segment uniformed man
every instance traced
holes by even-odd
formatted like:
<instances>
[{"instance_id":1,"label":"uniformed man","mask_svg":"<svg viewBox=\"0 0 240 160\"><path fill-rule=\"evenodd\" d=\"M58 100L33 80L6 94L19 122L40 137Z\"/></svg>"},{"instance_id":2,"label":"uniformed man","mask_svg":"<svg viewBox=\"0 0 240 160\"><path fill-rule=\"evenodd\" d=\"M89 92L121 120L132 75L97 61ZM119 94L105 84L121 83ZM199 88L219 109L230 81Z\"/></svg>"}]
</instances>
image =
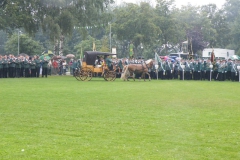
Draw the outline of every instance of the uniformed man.
<instances>
[{"instance_id":1,"label":"uniformed man","mask_svg":"<svg viewBox=\"0 0 240 160\"><path fill-rule=\"evenodd\" d=\"M21 56L20 57L21 61L20 64L21 64L20 77L24 77L25 75L24 74L24 69L25 71L24 66L25 57Z\"/></svg>"},{"instance_id":2,"label":"uniformed man","mask_svg":"<svg viewBox=\"0 0 240 160\"><path fill-rule=\"evenodd\" d=\"M75 74L74 74L77 68L78 68L78 64L76 60L77 59L74 59L72 64L73 76L75 76Z\"/></svg>"},{"instance_id":3,"label":"uniformed man","mask_svg":"<svg viewBox=\"0 0 240 160\"><path fill-rule=\"evenodd\" d=\"M179 65L177 64L181 63L179 61L175 61L173 65L173 77L174 79L178 79L179 69Z\"/></svg>"},{"instance_id":4,"label":"uniformed man","mask_svg":"<svg viewBox=\"0 0 240 160\"><path fill-rule=\"evenodd\" d=\"M200 80L202 76L201 72L202 74L201 70L202 72L202 64L201 60L197 60L196 64L197 66L196 70L197 68L197 72L196 77L197 75L196 80Z\"/></svg>"},{"instance_id":5,"label":"uniformed man","mask_svg":"<svg viewBox=\"0 0 240 160\"><path fill-rule=\"evenodd\" d=\"M30 77L36 77L36 63L34 58L33 57L30 61L30 65L31 75Z\"/></svg>"},{"instance_id":6,"label":"uniformed man","mask_svg":"<svg viewBox=\"0 0 240 160\"><path fill-rule=\"evenodd\" d=\"M35 77L39 78L40 71L41 65L41 59L40 61L39 56L35 56L35 62L36 66L35 64L35 69L36 73L35 71Z\"/></svg>"},{"instance_id":7,"label":"uniformed man","mask_svg":"<svg viewBox=\"0 0 240 160\"><path fill-rule=\"evenodd\" d=\"M218 67L218 73L216 79L220 81L223 81L224 71L225 73L224 69L225 71L224 67L225 69L225 64L223 60L221 60Z\"/></svg>"},{"instance_id":8,"label":"uniformed man","mask_svg":"<svg viewBox=\"0 0 240 160\"><path fill-rule=\"evenodd\" d=\"M9 64L8 66L9 63L7 55L5 55L2 60L3 68L3 78L8 78L8 68Z\"/></svg>"},{"instance_id":9,"label":"uniformed man","mask_svg":"<svg viewBox=\"0 0 240 160\"><path fill-rule=\"evenodd\" d=\"M231 67L232 65L231 72L231 79L232 81L236 81L237 80L238 72L237 67L238 63L237 65L237 60L235 60L233 61Z\"/></svg>"},{"instance_id":10,"label":"uniformed man","mask_svg":"<svg viewBox=\"0 0 240 160\"><path fill-rule=\"evenodd\" d=\"M217 59L213 67L213 74L212 78L215 80L217 80L218 69L220 64L220 60L218 59Z\"/></svg>"},{"instance_id":11,"label":"uniformed man","mask_svg":"<svg viewBox=\"0 0 240 160\"><path fill-rule=\"evenodd\" d=\"M185 64L185 73L186 71L185 76L186 74L185 79L187 80L191 80L191 79L190 75L191 77L190 71L191 73L191 69L189 60L186 60L184 66Z\"/></svg>"},{"instance_id":12,"label":"uniformed man","mask_svg":"<svg viewBox=\"0 0 240 160\"><path fill-rule=\"evenodd\" d=\"M0 78L3 78L3 62L1 54L0 57Z\"/></svg>"},{"instance_id":13,"label":"uniformed man","mask_svg":"<svg viewBox=\"0 0 240 160\"><path fill-rule=\"evenodd\" d=\"M109 55L105 55L107 56L104 56L104 60L109 70L113 70L112 60L109 58Z\"/></svg>"},{"instance_id":14,"label":"uniformed man","mask_svg":"<svg viewBox=\"0 0 240 160\"><path fill-rule=\"evenodd\" d=\"M184 59L181 59L180 63L178 64L179 68L180 81L181 80L183 80L183 76L185 75L182 75L186 73L184 71L185 69L186 68L181 67L185 64Z\"/></svg>"},{"instance_id":15,"label":"uniformed man","mask_svg":"<svg viewBox=\"0 0 240 160\"><path fill-rule=\"evenodd\" d=\"M158 62L159 68L158 67L158 72L160 79L164 80L165 78L165 72L166 74L165 65L165 61L160 61L162 62Z\"/></svg>"},{"instance_id":16,"label":"uniformed man","mask_svg":"<svg viewBox=\"0 0 240 160\"><path fill-rule=\"evenodd\" d=\"M165 71L166 69L166 79L169 79L167 80L172 79L173 67L173 63L172 65L171 59L168 59L166 62L165 67L166 67Z\"/></svg>"},{"instance_id":17,"label":"uniformed man","mask_svg":"<svg viewBox=\"0 0 240 160\"><path fill-rule=\"evenodd\" d=\"M204 80L207 79L206 74L207 67L207 63L205 59L201 64L201 75L200 80Z\"/></svg>"},{"instance_id":18,"label":"uniformed man","mask_svg":"<svg viewBox=\"0 0 240 160\"><path fill-rule=\"evenodd\" d=\"M44 75L47 79L48 71L48 64L49 62L45 56L42 62L42 77L44 77Z\"/></svg>"},{"instance_id":19,"label":"uniformed man","mask_svg":"<svg viewBox=\"0 0 240 160\"><path fill-rule=\"evenodd\" d=\"M206 63L206 76L209 81L210 81L211 78L212 80L212 68L209 67L212 65L212 64L210 59L208 59Z\"/></svg>"},{"instance_id":20,"label":"uniformed man","mask_svg":"<svg viewBox=\"0 0 240 160\"><path fill-rule=\"evenodd\" d=\"M25 76L26 78L30 77L30 69L29 56L25 56L24 65L24 70Z\"/></svg>"},{"instance_id":21,"label":"uniformed man","mask_svg":"<svg viewBox=\"0 0 240 160\"><path fill-rule=\"evenodd\" d=\"M15 57L12 55L10 55L9 62L9 76L10 78L14 78L15 76L15 64L16 66L15 61Z\"/></svg>"},{"instance_id":22,"label":"uniformed man","mask_svg":"<svg viewBox=\"0 0 240 160\"><path fill-rule=\"evenodd\" d=\"M232 65L231 67L232 63L231 59L228 59L227 64L227 68L226 79L230 80L231 78L231 69Z\"/></svg>"},{"instance_id":23,"label":"uniformed man","mask_svg":"<svg viewBox=\"0 0 240 160\"><path fill-rule=\"evenodd\" d=\"M192 74L193 80L198 80L198 61L196 61L192 60L191 66L192 70Z\"/></svg>"},{"instance_id":24,"label":"uniformed man","mask_svg":"<svg viewBox=\"0 0 240 160\"><path fill-rule=\"evenodd\" d=\"M16 66L15 65L16 69L16 77L19 78L20 78L21 66L21 57L18 57L15 62Z\"/></svg>"}]
</instances>

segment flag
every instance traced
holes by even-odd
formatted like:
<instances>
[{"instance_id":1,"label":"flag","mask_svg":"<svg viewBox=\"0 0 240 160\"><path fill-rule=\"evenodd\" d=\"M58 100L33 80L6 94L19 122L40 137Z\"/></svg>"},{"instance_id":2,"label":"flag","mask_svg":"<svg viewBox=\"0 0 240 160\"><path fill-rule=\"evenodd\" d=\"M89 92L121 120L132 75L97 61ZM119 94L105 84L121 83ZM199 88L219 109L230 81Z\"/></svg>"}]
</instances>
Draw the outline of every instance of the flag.
<instances>
[{"instance_id":1,"label":"flag","mask_svg":"<svg viewBox=\"0 0 240 160\"><path fill-rule=\"evenodd\" d=\"M93 51L96 51L96 46L94 41L93 44Z\"/></svg>"},{"instance_id":2,"label":"flag","mask_svg":"<svg viewBox=\"0 0 240 160\"><path fill-rule=\"evenodd\" d=\"M213 51L212 49L211 58L211 62L213 63L215 59L214 49Z\"/></svg>"},{"instance_id":3,"label":"flag","mask_svg":"<svg viewBox=\"0 0 240 160\"><path fill-rule=\"evenodd\" d=\"M134 50L134 45L131 43L129 46L129 54L130 58L132 58L134 53L133 48Z\"/></svg>"},{"instance_id":4,"label":"flag","mask_svg":"<svg viewBox=\"0 0 240 160\"><path fill-rule=\"evenodd\" d=\"M82 61L83 57L82 46L81 48L80 58Z\"/></svg>"},{"instance_id":5,"label":"flag","mask_svg":"<svg viewBox=\"0 0 240 160\"><path fill-rule=\"evenodd\" d=\"M158 64L159 62L163 62L162 61L158 54L155 52L155 64Z\"/></svg>"}]
</instances>

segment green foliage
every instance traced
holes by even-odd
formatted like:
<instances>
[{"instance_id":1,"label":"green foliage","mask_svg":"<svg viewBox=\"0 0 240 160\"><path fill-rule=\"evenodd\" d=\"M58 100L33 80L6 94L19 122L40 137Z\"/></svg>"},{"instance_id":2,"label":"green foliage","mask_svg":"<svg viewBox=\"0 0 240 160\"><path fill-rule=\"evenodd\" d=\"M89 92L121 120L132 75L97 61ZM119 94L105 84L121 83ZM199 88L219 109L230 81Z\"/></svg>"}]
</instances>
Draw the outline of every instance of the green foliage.
<instances>
[{"instance_id":1,"label":"green foliage","mask_svg":"<svg viewBox=\"0 0 240 160\"><path fill-rule=\"evenodd\" d=\"M113 82L106 82L101 78L93 79L89 82L80 82L71 76L50 76L46 78L39 78L1 79L1 110L0 123L1 129L0 154L2 159L16 159L20 160L31 159L117 159L149 159L153 160L166 159L226 159L231 160L240 159L238 138L240 137L239 125L240 117L239 98L240 90L235 89L240 86L238 82L180 81L152 80L151 82L135 81L124 82L118 79Z\"/></svg>"},{"instance_id":2,"label":"green foliage","mask_svg":"<svg viewBox=\"0 0 240 160\"><path fill-rule=\"evenodd\" d=\"M160 33L161 32L159 27L154 23L155 17L154 11L148 3L141 2L140 6L133 4L127 4L126 7L121 7L117 8L114 10L114 14L116 18L116 20L113 24L113 31L117 34L118 38L118 39L123 40L133 41L134 45L137 46L141 43L148 45L152 43Z\"/></svg>"},{"instance_id":3,"label":"green foliage","mask_svg":"<svg viewBox=\"0 0 240 160\"><path fill-rule=\"evenodd\" d=\"M128 55L128 45L131 40L137 49L140 43L144 44L144 49L143 53L145 57L151 57L154 50L167 43L178 44L192 38L194 43L193 48L194 52L201 52L203 44L209 44L209 47L234 49L236 53L240 53L239 41L240 33L239 29L240 23L239 0L227 0L223 8L219 9L215 4L211 4L200 6L193 6L189 4L180 8L176 8L174 0L156 0L156 6L152 6L145 1L137 4L130 3L126 3L120 6L113 6L113 0L99 0L95 1L91 0L87 1L77 0L30 0L26 1L12 0L5 0L0 3L0 30L3 30L10 35L17 29L24 28L26 33L32 36L42 30L46 36L47 42L43 42L45 49L47 44L49 46L49 41L54 42L59 42L60 37L68 41L64 45L64 52L75 52L74 47L89 36L99 40L106 36L111 35L112 46L116 46L118 51L122 57ZM111 34L109 29L109 23L111 23L112 29ZM103 46L99 46L99 49L108 50ZM140 54L141 50L135 50L136 54ZM189 35L189 33L195 33L199 36ZM102 42L96 42L102 44Z\"/></svg>"},{"instance_id":4,"label":"green foliage","mask_svg":"<svg viewBox=\"0 0 240 160\"><path fill-rule=\"evenodd\" d=\"M19 51L20 53L24 53L30 55L40 55L42 53L43 49L42 45L38 42L36 41L24 34L20 34L19 37ZM18 51L18 36L17 34L13 34L6 43L5 48L7 54L10 54L17 55Z\"/></svg>"}]
</instances>

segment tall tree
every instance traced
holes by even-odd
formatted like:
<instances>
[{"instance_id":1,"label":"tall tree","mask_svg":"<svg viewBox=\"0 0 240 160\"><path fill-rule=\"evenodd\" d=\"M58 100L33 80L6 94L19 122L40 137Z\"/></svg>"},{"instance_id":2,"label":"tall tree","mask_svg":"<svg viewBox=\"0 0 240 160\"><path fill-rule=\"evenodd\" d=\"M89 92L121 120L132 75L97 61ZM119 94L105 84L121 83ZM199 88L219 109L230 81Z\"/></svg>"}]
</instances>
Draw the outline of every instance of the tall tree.
<instances>
[{"instance_id":1,"label":"tall tree","mask_svg":"<svg viewBox=\"0 0 240 160\"><path fill-rule=\"evenodd\" d=\"M147 3L143 2L138 5L130 3L126 3L126 4L114 10L115 17L115 21L113 24L113 30L116 34L118 39L122 41L127 41L126 45L124 46L128 46L131 40L136 48L142 43L142 45L146 48L152 45L155 41L161 32L160 28L155 24L156 16L154 12L154 9ZM139 50L135 50L135 55L137 54L136 51L140 52Z\"/></svg>"}]
</instances>

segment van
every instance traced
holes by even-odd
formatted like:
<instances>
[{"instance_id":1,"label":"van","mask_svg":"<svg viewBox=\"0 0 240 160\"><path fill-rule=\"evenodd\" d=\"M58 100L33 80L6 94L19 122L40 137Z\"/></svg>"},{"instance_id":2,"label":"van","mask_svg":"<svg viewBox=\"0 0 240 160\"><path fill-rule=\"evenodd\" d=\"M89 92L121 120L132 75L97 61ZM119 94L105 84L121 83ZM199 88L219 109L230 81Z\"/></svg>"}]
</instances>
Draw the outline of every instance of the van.
<instances>
[{"instance_id":1,"label":"van","mask_svg":"<svg viewBox=\"0 0 240 160\"><path fill-rule=\"evenodd\" d=\"M171 58L177 59L175 58L180 59L188 59L189 58L189 54L187 53L183 53L179 52L181 53L170 53L169 56Z\"/></svg>"}]
</instances>

